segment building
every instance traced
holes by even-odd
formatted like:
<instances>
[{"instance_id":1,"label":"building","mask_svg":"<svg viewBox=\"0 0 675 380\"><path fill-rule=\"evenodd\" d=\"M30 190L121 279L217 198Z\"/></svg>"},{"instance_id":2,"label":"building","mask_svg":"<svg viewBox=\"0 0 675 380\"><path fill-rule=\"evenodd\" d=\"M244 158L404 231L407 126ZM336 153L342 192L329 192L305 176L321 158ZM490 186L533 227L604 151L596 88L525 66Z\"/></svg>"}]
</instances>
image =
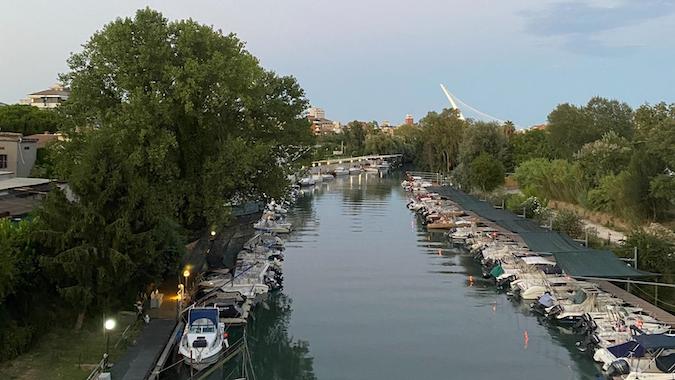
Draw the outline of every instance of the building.
<instances>
[{"instance_id":1,"label":"building","mask_svg":"<svg viewBox=\"0 0 675 380\"><path fill-rule=\"evenodd\" d=\"M413 125L414 123L414 119L412 115L411 114L407 114L405 117L404 122L405 125Z\"/></svg>"},{"instance_id":2,"label":"building","mask_svg":"<svg viewBox=\"0 0 675 380\"><path fill-rule=\"evenodd\" d=\"M316 107L312 107L307 110L307 114L309 118L321 119L325 119L325 112L323 109Z\"/></svg>"},{"instance_id":3,"label":"building","mask_svg":"<svg viewBox=\"0 0 675 380\"><path fill-rule=\"evenodd\" d=\"M55 133L49 132L44 132L44 133L25 136L26 139L30 139L37 140L37 149L45 148L48 144L54 141L64 141L64 135L59 132Z\"/></svg>"},{"instance_id":4,"label":"building","mask_svg":"<svg viewBox=\"0 0 675 380\"><path fill-rule=\"evenodd\" d=\"M58 84L56 84L48 89L27 95L29 97L20 101L21 104L26 104L44 109L49 109L57 107L69 98L70 94L70 89Z\"/></svg>"},{"instance_id":5,"label":"building","mask_svg":"<svg viewBox=\"0 0 675 380\"><path fill-rule=\"evenodd\" d=\"M342 133L342 127L341 123L337 121L333 121L325 118L325 112L322 108L313 107L308 109L307 114L307 118L311 123L311 128L312 132L316 135L322 135L338 133Z\"/></svg>"},{"instance_id":6,"label":"building","mask_svg":"<svg viewBox=\"0 0 675 380\"><path fill-rule=\"evenodd\" d=\"M26 215L35 208L52 188L53 183L49 179L37 178L15 178L5 179L0 171L0 218L21 218Z\"/></svg>"},{"instance_id":7,"label":"building","mask_svg":"<svg viewBox=\"0 0 675 380\"><path fill-rule=\"evenodd\" d=\"M0 132L0 171L13 173L13 177L28 177L35 163L36 159L38 140L24 137L20 133Z\"/></svg>"}]
</instances>

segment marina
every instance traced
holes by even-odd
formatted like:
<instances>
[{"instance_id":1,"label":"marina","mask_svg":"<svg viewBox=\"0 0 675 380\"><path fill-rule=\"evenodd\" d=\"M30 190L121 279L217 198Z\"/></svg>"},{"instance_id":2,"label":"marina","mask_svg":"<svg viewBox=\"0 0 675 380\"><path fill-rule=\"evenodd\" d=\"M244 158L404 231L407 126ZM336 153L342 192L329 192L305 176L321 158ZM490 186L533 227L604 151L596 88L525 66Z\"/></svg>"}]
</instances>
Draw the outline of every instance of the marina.
<instances>
[{"instance_id":1,"label":"marina","mask_svg":"<svg viewBox=\"0 0 675 380\"><path fill-rule=\"evenodd\" d=\"M606 280L629 282L622 279L637 279L654 276L626 266L611 252L593 250L580 245L565 235L550 231L461 192L449 186L437 186L419 176L408 175L401 185L412 195L407 207L420 216L423 224L432 225L442 218L451 226L446 234L449 240L471 254L481 266L483 278L488 279L515 301L522 301L547 324L561 327L580 338L576 345L579 351L590 353L601 368L603 377L615 379L671 379L675 377L674 355L675 337L672 333L672 315L624 291ZM586 279L602 280L597 283Z\"/></svg>"}]
</instances>

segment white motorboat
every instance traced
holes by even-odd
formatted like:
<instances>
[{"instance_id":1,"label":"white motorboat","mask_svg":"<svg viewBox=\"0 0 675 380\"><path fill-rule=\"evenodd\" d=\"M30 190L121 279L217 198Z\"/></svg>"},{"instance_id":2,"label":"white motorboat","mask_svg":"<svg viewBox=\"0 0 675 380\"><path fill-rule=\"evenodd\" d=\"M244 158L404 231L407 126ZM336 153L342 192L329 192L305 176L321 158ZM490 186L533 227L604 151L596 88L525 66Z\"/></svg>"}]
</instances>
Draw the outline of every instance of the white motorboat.
<instances>
[{"instance_id":1,"label":"white motorboat","mask_svg":"<svg viewBox=\"0 0 675 380\"><path fill-rule=\"evenodd\" d=\"M349 169L349 174L358 174L362 172L362 169L359 167L352 167L350 168Z\"/></svg>"},{"instance_id":2,"label":"white motorboat","mask_svg":"<svg viewBox=\"0 0 675 380\"><path fill-rule=\"evenodd\" d=\"M389 169L391 165L390 164L388 161L383 161L375 166L379 169L383 171L384 171Z\"/></svg>"},{"instance_id":3,"label":"white motorboat","mask_svg":"<svg viewBox=\"0 0 675 380\"><path fill-rule=\"evenodd\" d=\"M316 182L314 178L312 177L304 177L299 181L299 185L302 186L306 187L315 185Z\"/></svg>"},{"instance_id":4,"label":"white motorboat","mask_svg":"<svg viewBox=\"0 0 675 380\"><path fill-rule=\"evenodd\" d=\"M347 175L351 172L349 170L343 167L337 167L334 172L335 174L335 176L342 176Z\"/></svg>"},{"instance_id":5,"label":"white motorboat","mask_svg":"<svg viewBox=\"0 0 675 380\"><path fill-rule=\"evenodd\" d=\"M229 344L224 329L224 325L219 318L219 309L216 307L201 307L189 309L187 321L185 329L179 345L179 353L182 355L184 363L199 371L204 369L218 361L220 354L224 347L229 349Z\"/></svg>"},{"instance_id":6,"label":"white motorboat","mask_svg":"<svg viewBox=\"0 0 675 380\"><path fill-rule=\"evenodd\" d=\"M267 219L265 220L261 220L253 224L254 229L261 231L267 232L280 233L290 233L292 226L290 223L279 223L272 220Z\"/></svg>"},{"instance_id":7,"label":"white motorboat","mask_svg":"<svg viewBox=\"0 0 675 380\"><path fill-rule=\"evenodd\" d=\"M365 172L370 173L379 173L379 171L378 167L374 166L366 166L364 169Z\"/></svg>"},{"instance_id":8,"label":"white motorboat","mask_svg":"<svg viewBox=\"0 0 675 380\"><path fill-rule=\"evenodd\" d=\"M331 174L321 174L323 181L330 181L335 179L335 177Z\"/></svg>"}]
</instances>

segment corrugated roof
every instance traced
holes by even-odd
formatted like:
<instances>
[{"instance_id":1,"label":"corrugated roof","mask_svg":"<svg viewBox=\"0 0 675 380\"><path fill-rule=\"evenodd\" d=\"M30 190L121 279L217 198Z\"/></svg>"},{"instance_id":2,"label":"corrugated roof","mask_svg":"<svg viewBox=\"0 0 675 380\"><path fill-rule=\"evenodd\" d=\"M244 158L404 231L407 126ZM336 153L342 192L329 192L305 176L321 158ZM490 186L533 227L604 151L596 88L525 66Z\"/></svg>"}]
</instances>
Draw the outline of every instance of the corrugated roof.
<instances>
[{"instance_id":1,"label":"corrugated roof","mask_svg":"<svg viewBox=\"0 0 675 380\"><path fill-rule=\"evenodd\" d=\"M70 90L66 89L57 89L52 88L45 90L34 93L29 94L29 96L69 96L70 94Z\"/></svg>"},{"instance_id":2,"label":"corrugated roof","mask_svg":"<svg viewBox=\"0 0 675 380\"><path fill-rule=\"evenodd\" d=\"M4 191L24 187L28 187L41 185L46 184L51 182L51 179L38 178L34 178L17 177L9 179L0 180L0 191Z\"/></svg>"}]
</instances>

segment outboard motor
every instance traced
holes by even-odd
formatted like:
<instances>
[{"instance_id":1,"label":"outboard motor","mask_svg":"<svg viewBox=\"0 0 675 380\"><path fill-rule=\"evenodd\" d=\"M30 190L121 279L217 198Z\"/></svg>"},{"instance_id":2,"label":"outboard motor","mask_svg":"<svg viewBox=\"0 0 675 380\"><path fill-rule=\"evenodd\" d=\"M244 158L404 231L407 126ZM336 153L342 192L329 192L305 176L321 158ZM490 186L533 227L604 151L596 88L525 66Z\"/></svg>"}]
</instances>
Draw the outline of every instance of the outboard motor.
<instances>
[{"instance_id":1,"label":"outboard motor","mask_svg":"<svg viewBox=\"0 0 675 380\"><path fill-rule=\"evenodd\" d=\"M613 377L621 375L625 375L630 374L631 369L629 363L624 359L622 358L615 361L610 364L606 371L606 375L609 377Z\"/></svg>"},{"instance_id":2,"label":"outboard motor","mask_svg":"<svg viewBox=\"0 0 675 380\"><path fill-rule=\"evenodd\" d=\"M547 313L546 311L546 316L550 318L554 318L559 315L564 311L562 306L558 304L556 305L554 305Z\"/></svg>"}]
</instances>

